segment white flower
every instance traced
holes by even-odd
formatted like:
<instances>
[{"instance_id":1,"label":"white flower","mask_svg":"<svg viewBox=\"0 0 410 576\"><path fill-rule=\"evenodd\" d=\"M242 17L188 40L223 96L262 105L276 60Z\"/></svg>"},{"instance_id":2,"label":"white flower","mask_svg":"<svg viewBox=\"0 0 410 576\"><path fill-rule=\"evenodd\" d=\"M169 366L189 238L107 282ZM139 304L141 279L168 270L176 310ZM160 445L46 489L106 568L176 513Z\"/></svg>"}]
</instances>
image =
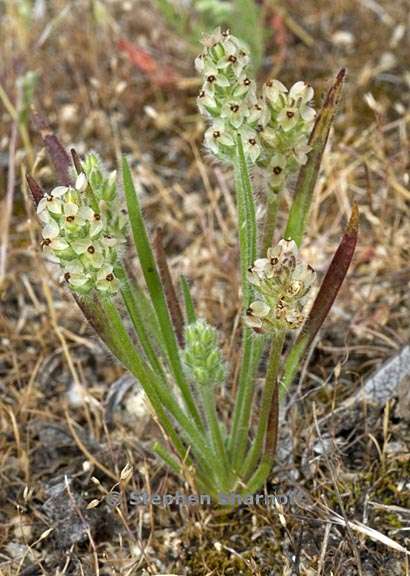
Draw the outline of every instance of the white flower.
<instances>
[{"instance_id":1,"label":"white flower","mask_svg":"<svg viewBox=\"0 0 410 576\"><path fill-rule=\"evenodd\" d=\"M273 79L266 82L263 86L263 95L266 100L273 105L275 105L282 102L282 95L287 94L287 89L284 84L277 80Z\"/></svg>"},{"instance_id":2,"label":"white flower","mask_svg":"<svg viewBox=\"0 0 410 576\"><path fill-rule=\"evenodd\" d=\"M250 327L258 330L262 330L264 325L263 321L267 319L271 312L270 306L265 303L261 301L256 301L251 303L246 312L245 323Z\"/></svg>"},{"instance_id":3,"label":"white flower","mask_svg":"<svg viewBox=\"0 0 410 576\"><path fill-rule=\"evenodd\" d=\"M82 172L76 177L75 188L80 192L84 192L87 188L88 184L86 175Z\"/></svg>"},{"instance_id":4,"label":"white flower","mask_svg":"<svg viewBox=\"0 0 410 576\"><path fill-rule=\"evenodd\" d=\"M114 275L112 266L105 266L99 270L97 274L96 281L96 287L100 290L106 292L112 292L117 290L117 286L118 282Z\"/></svg>"},{"instance_id":5,"label":"white flower","mask_svg":"<svg viewBox=\"0 0 410 576\"><path fill-rule=\"evenodd\" d=\"M296 144L293 150L295 159L298 163L298 164L302 165L306 164L308 157L308 153L310 152L311 148L306 142L305 138L304 141L300 141L300 142Z\"/></svg>"},{"instance_id":6,"label":"white flower","mask_svg":"<svg viewBox=\"0 0 410 576\"><path fill-rule=\"evenodd\" d=\"M211 90L205 89L200 91L200 93L197 99L197 103L199 110L201 114L211 114L216 112L218 108L218 105L216 101L214 93Z\"/></svg>"},{"instance_id":7,"label":"white flower","mask_svg":"<svg viewBox=\"0 0 410 576\"><path fill-rule=\"evenodd\" d=\"M253 80L244 75L242 75L234 89L231 96L235 99L243 99L246 95L254 99L255 88L255 84Z\"/></svg>"},{"instance_id":8,"label":"white flower","mask_svg":"<svg viewBox=\"0 0 410 576\"><path fill-rule=\"evenodd\" d=\"M44 254L50 261L58 263L60 262L59 253L66 251L70 249L70 246L63 238L57 237L52 240L49 238L45 239L42 244L43 252Z\"/></svg>"},{"instance_id":9,"label":"white flower","mask_svg":"<svg viewBox=\"0 0 410 576\"><path fill-rule=\"evenodd\" d=\"M273 188L277 188L282 185L287 175L287 161L286 157L280 154L276 154L272 156L269 167L270 174L269 179L270 186Z\"/></svg>"},{"instance_id":10,"label":"white flower","mask_svg":"<svg viewBox=\"0 0 410 576\"><path fill-rule=\"evenodd\" d=\"M52 218L50 218L50 219L45 225L42 230L42 235L44 239L46 239L53 240L53 239L58 237L60 233L60 228L58 223Z\"/></svg>"},{"instance_id":11,"label":"white flower","mask_svg":"<svg viewBox=\"0 0 410 576\"><path fill-rule=\"evenodd\" d=\"M203 36L201 41L202 45L206 48L212 48L217 44L221 44L228 39L230 35L228 31L222 32L220 27L218 27L211 33Z\"/></svg>"},{"instance_id":12,"label":"white flower","mask_svg":"<svg viewBox=\"0 0 410 576\"><path fill-rule=\"evenodd\" d=\"M262 151L261 145L260 145L258 133L256 131L246 127L243 127L240 132L244 150L245 155L250 158L251 162L255 163Z\"/></svg>"},{"instance_id":13,"label":"white flower","mask_svg":"<svg viewBox=\"0 0 410 576\"><path fill-rule=\"evenodd\" d=\"M302 81L298 81L290 88L289 93L289 98L293 99L293 100L297 101L298 105L305 105L312 100L314 95L314 91L312 87Z\"/></svg>"},{"instance_id":14,"label":"white flower","mask_svg":"<svg viewBox=\"0 0 410 576\"><path fill-rule=\"evenodd\" d=\"M300 114L298 108L295 106L288 105L280 111L277 117L277 120L281 128L286 132L290 131L291 129L295 127L299 120Z\"/></svg>"},{"instance_id":15,"label":"white flower","mask_svg":"<svg viewBox=\"0 0 410 576\"><path fill-rule=\"evenodd\" d=\"M216 155L219 155L224 152L221 150L221 146L232 148L235 146L235 141L233 136L226 128L225 122L222 120L218 120L206 131L204 140L207 147Z\"/></svg>"},{"instance_id":16,"label":"white flower","mask_svg":"<svg viewBox=\"0 0 410 576\"><path fill-rule=\"evenodd\" d=\"M50 196L52 196L54 198L62 198L70 189L69 187L63 186L57 186L51 191Z\"/></svg>"},{"instance_id":17,"label":"white flower","mask_svg":"<svg viewBox=\"0 0 410 576\"><path fill-rule=\"evenodd\" d=\"M256 124L259 129L264 129L267 125L271 117L271 113L264 99L259 97L256 102L252 104L251 108L249 109L248 120L249 124Z\"/></svg>"},{"instance_id":18,"label":"white flower","mask_svg":"<svg viewBox=\"0 0 410 576\"><path fill-rule=\"evenodd\" d=\"M93 268L98 269L102 267L105 261L104 254L102 248L98 244L94 244L91 238L87 238L85 239L77 240L73 241L71 245L74 251L77 255L82 257L82 262L87 265L91 266Z\"/></svg>"},{"instance_id":19,"label":"white flower","mask_svg":"<svg viewBox=\"0 0 410 576\"><path fill-rule=\"evenodd\" d=\"M64 267L64 279L71 285L76 288L81 288L85 286L90 280L90 276L85 269L81 262L77 260L70 262Z\"/></svg>"},{"instance_id":20,"label":"white flower","mask_svg":"<svg viewBox=\"0 0 410 576\"><path fill-rule=\"evenodd\" d=\"M312 108L309 106L305 106L301 108L300 113L300 114L302 118L307 124L311 124L313 121L316 115L316 111Z\"/></svg>"},{"instance_id":21,"label":"white flower","mask_svg":"<svg viewBox=\"0 0 410 576\"><path fill-rule=\"evenodd\" d=\"M94 215L94 211L88 206L82 205L84 206L80 206L78 213L78 216L81 220L83 222L91 221L93 219Z\"/></svg>"},{"instance_id":22,"label":"white flower","mask_svg":"<svg viewBox=\"0 0 410 576\"><path fill-rule=\"evenodd\" d=\"M67 202L63 204L63 211L65 216L75 216L78 212L79 208L78 205L72 202Z\"/></svg>"},{"instance_id":23,"label":"white flower","mask_svg":"<svg viewBox=\"0 0 410 576\"><path fill-rule=\"evenodd\" d=\"M237 129L246 121L247 114L248 112L248 108L244 102L240 100L229 100L223 104L220 114L221 118L227 119L234 128Z\"/></svg>"},{"instance_id":24,"label":"white flower","mask_svg":"<svg viewBox=\"0 0 410 576\"><path fill-rule=\"evenodd\" d=\"M120 242L121 241L117 238L110 235L104 235L101 239L101 241L102 245L108 248L111 248L117 246Z\"/></svg>"}]
</instances>

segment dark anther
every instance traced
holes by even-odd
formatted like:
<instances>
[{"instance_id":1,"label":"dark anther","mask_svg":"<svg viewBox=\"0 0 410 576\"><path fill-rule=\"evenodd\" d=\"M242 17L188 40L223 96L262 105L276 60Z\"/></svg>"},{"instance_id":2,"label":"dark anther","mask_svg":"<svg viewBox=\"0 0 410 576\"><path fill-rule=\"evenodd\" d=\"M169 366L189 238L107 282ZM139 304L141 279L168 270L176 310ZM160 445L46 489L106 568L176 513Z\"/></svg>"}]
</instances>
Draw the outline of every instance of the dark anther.
<instances>
[{"instance_id":1,"label":"dark anther","mask_svg":"<svg viewBox=\"0 0 410 576\"><path fill-rule=\"evenodd\" d=\"M256 140L253 138L249 139L248 141L252 146L256 145Z\"/></svg>"},{"instance_id":2,"label":"dark anther","mask_svg":"<svg viewBox=\"0 0 410 576\"><path fill-rule=\"evenodd\" d=\"M273 172L276 176L277 175L281 174L282 170L283 169L279 166L277 166L273 168Z\"/></svg>"},{"instance_id":3,"label":"dark anther","mask_svg":"<svg viewBox=\"0 0 410 576\"><path fill-rule=\"evenodd\" d=\"M247 78L246 78L243 83L244 83L245 86L249 86L251 84L251 80Z\"/></svg>"},{"instance_id":4,"label":"dark anther","mask_svg":"<svg viewBox=\"0 0 410 576\"><path fill-rule=\"evenodd\" d=\"M205 96L205 91L203 90L199 93L199 97L202 98L206 97Z\"/></svg>"},{"instance_id":5,"label":"dark anther","mask_svg":"<svg viewBox=\"0 0 410 576\"><path fill-rule=\"evenodd\" d=\"M114 280L114 275L111 273L110 273L106 276L106 280L110 282Z\"/></svg>"},{"instance_id":6,"label":"dark anther","mask_svg":"<svg viewBox=\"0 0 410 576\"><path fill-rule=\"evenodd\" d=\"M88 245L87 251L88 253L93 254L95 253L95 249L94 246L90 245L89 247Z\"/></svg>"},{"instance_id":7,"label":"dark anther","mask_svg":"<svg viewBox=\"0 0 410 576\"><path fill-rule=\"evenodd\" d=\"M262 125L260 124L258 124L256 128L256 131L259 133L263 131L264 129Z\"/></svg>"},{"instance_id":8,"label":"dark anther","mask_svg":"<svg viewBox=\"0 0 410 576\"><path fill-rule=\"evenodd\" d=\"M234 104L230 106L230 110L233 112L237 112L239 109L239 105L235 104Z\"/></svg>"},{"instance_id":9,"label":"dark anther","mask_svg":"<svg viewBox=\"0 0 410 576\"><path fill-rule=\"evenodd\" d=\"M258 104L256 104L255 107L256 110L261 111L262 109L262 107Z\"/></svg>"},{"instance_id":10,"label":"dark anther","mask_svg":"<svg viewBox=\"0 0 410 576\"><path fill-rule=\"evenodd\" d=\"M286 112L286 114L289 119L294 117L294 112L293 112L289 110L289 111Z\"/></svg>"},{"instance_id":11,"label":"dark anther","mask_svg":"<svg viewBox=\"0 0 410 576\"><path fill-rule=\"evenodd\" d=\"M74 221L75 219L76 218L72 215L66 217L66 221L70 223Z\"/></svg>"},{"instance_id":12,"label":"dark anther","mask_svg":"<svg viewBox=\"0 0 410 576\"><path fill-rule=\"evenodd\" d=\"M220 131L214 131L213 133L213 137L216 139L220 137L221 134Z\"/></svg>"},{"instance_id":13,"label":"dark anther","mask_svg":"<svg viewBox=\"0 0 410 576\"><path fill-rule=\"evenodd\" d=\"M94 220L99 221L101 220L101 218L100 214L96 213L94 215Z\"/></svg>"},{"instance_id":14,"label":"dark anther","mask_svg":"<svg viewBox=\"0 0 410 576\"><path fill-rule=\"evenodd\" d=\"M273 82L270 80L266 82L266 86L268 87L272 87L273 86Z\"/></svg>"},{"instance_id":15,"label":"dark anther","mask_svg":"<svg viewBox=\"0 0 410 576\"><path fill-rule=\"evenodd\" d=\"M71 276L69 272L67 272L64 274L64 278L67 282L69 281Z\"/></svg>"},{"instance_id":16,"label":"dark anther","mask_svg":"<svg viewBox=\"0 0 410 576\"><path fill-rule=\"evenodd\" d=\"M42 247L47 246L49 246L51 243L51 239L47 238L43 240L41 244Z\"/></svg>"},{"instance_id":17,"label":"dark anther","mask_svg":"<svg viewBox=\"0 0 410 576\"><path fill-rule=\"evenodd\" d=\"M217 78L213 75L209 75L211 76L208 76L207 80L209 81L207 82L213 83L216 79Z\"/></svg>"},{"instance_id":18,"label":"dark anther","mask_svg":"<svg viewBox=\"0 0 410 576\"><path fill-rule=\"evenodd\" d=\"M232 55L231 55L228 57L228 61L232 63L235 63L237 60L236 56Z\"/></svg>"},{"instance_id":19,"label":"dark anther","mask_svg":"<svg viewBox=\"0 0 410 576\"><path fill-rule=\"evenodd\" d=\"M271 265L273 265L273 266L277 264L278 262L278 258L276 257L272 257L270 260Z\"/></svg>"}]
</instances>

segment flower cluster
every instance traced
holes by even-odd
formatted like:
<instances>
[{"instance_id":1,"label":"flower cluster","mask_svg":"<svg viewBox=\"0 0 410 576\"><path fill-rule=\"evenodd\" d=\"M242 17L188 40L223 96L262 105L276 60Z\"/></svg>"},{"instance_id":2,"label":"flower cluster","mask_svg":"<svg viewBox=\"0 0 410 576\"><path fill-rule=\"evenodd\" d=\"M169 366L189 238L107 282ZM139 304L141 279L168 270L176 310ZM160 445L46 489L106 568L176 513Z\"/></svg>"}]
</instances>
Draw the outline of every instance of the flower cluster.
<instances>
[{"instance_id":1,"label":"flower cluster","mask_svg":"<svg viewBox=\"0 0 410 576\"><path fill-rule=\"evenodd\" d=\"M249 270L249 281L261 298L250 305L246 313L245 324L259 332L272 332L279 329L295 329L301 326L305 318L304 310L307 298L315 279L315 273L312 267L304 264L300 257L298 249L294 241L282 239L276 246L268 249L267 258L257 259Z\"/></svg>"},{"instance_id":2,"label":"flower cluster","mask_svg":"<svg viewBox=\"0 0 410 576\"><path fill-rule=\"evenodd\" d=\"M74 186L58 186L41 199L37 207L37 213L42 225L42 247L51 260L60 264L63 269L63 276L73 290L82 293L87 293L94 288L103 292L115 293L118 288L118 281L115 276L114 268L118 258L118 249L125 240L126 217L119 208L116 192L115 172L106 177L96 156L90 153L83 164L84 171L77 178Z\"/></svg>"},{"instance_id":3,"label":"flower cluster","mask_svg":"<svg viewBox=\"0 0 410 576\"><path fill-rule=\"evenodd\" d=\"M257 94L255 82L248 74L250 59L247 47L228 31L221 32L218 28L214 33L203 40L204 50L195 62L196 68L204 80L197 102L200 112L210 120L210 126L205 135L205 144L215 155L222 159L231 159L235 151L238 133L241 137L246 156L251 162L269 170L272 175L272 188L280 187L287 175L306 162L309 149L307 142L314 121L315 111L310 105L313 97L313 89L301 81L295 83L289 90L278 80L271 80L265 83L261 94Z\"/></svg>"},{"instance_id":4,"label":"flower cluster","mask_svg":"<svg viewBox=\"0 0 410 576\"><path fill-rule=\"evenodd\" d=\"M224 362L218 346L218 336L216 330L205 321L200 319L186 327L185 334L185 347L183 353L183 360L189 374L197 384L204 386L209 384L214 385L220 383L224 380L225 372Z\"/></svg>"}]
</instances>

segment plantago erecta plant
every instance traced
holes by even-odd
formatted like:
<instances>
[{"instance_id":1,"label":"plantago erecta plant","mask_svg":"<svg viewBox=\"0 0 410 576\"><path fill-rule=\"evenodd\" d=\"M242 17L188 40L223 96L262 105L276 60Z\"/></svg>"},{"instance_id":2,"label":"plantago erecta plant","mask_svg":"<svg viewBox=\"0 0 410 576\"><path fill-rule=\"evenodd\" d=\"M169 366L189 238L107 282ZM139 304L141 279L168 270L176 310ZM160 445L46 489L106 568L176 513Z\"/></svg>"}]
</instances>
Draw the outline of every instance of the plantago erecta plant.
<instances>
[{"instance_id":1,"label":"plantago erecta plant","mask_svg":"<svg viewBox=\"0 0 410 576\"><path fill-rule=\"evenodd\" d=\"M206 148L220 160L233 166L237 208L243 309L242 347L236 397L231 422L227 425L215 402L220 388L225 385L228 360L222 356L218 332L203 319L197 317L186 279L181 280L184 305L182 311L164 252L160 229L151 243L141 211L138 181L133 180L127 160L123 160L122 175L127 211L121 210L115 173L107 174L96 156L88 153L82 162L74 152L72 161L41 119L38 124L46 146L56 166L61 184L46 195L31 177L29 181L42 227L42 246L47 256L60 265L63 277L88 320L111 351L142 385L158 421L173 448L173 454L157 443L153 448L176 473L193 478L197 488L216 496L219 492L251 493L261 488L272 468L276 449L280 398L294 378L303 357L327 315L350 265L357 239L358 213L354 206L351 219L311 308L309 304L317 283L314 270L301 258L300 251L321 159L340 94L344 74L341 70L318 115L312 106L313 88L299 80L289 89L276 79L269 80L259 92L249 72L250 57L246 45L228 32L217 31L204 39L204 49L195 64L204 81L198 97L198 107L209 123L204 139ZM280 194L290 175L300 170L284 236L278 243L273 243ZM267 183L264 228L259 232L251 176L255 170L264 172ZM123 248L130 231L143 273L138 283L128 273ZM255 380L264 349L270 349L259 407L255 406ZM299 332L283 358L284 342L289 333ZM130 322L123 320L124 305ZM257 418L250 418L257 408Z\"/></svg>"}]
</instances>

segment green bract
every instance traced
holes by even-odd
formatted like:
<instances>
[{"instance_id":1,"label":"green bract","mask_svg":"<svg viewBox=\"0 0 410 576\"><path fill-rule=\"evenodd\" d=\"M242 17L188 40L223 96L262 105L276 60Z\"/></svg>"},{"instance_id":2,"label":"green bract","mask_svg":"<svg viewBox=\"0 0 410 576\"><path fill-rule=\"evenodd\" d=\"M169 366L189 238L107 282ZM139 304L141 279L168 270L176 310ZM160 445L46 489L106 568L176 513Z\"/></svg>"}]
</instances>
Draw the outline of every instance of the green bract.
<instances>
[{"instance_id":1,"label":"green bract","mask_svg":"<svg viewBox=\"0 0 410 576\"><path fill-rule=\"evenodd\" d=\"M219 384L223 382L225 375L225 366L219 348L218 337L215 329L201 319L187 326L185 330L185 347L183 353L183 360L186 366L188 373L195 382L202 386Z\"/></svg>"}]
</instances>

